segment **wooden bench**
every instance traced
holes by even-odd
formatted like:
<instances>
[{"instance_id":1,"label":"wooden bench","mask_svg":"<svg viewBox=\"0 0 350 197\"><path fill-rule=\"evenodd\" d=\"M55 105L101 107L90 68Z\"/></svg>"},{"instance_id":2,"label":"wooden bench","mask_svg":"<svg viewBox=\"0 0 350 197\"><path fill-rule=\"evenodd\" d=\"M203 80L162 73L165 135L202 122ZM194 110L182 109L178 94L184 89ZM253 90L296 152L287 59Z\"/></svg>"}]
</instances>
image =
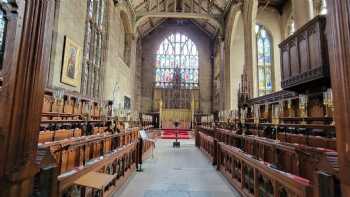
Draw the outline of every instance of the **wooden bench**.
<instances>
[{"instance_id":1,"label":"wooden bench","mask_svg":"<svg viewBox=\"0 0 350 197\"><path fill-rule=\"evenodd\" d=\"M219 130L217 135L227 142L220 142L220 144L228 146L247 154L250 158L263 163L269 163L270 166L277 170L307 179L313 187L316 187L318 181L316 175L321 170L337 179L339 178L337 154L335 151L321 148L317 148L303 145L287 143L255 136L245 136L236 134L232 132ZM221 152L217 147L215 148L214 138L202 132L198 132L198 136L195 140L199 139L199 148L208 155L210 160L214 157L223 157ZM211 144L215 150L213 151L208 151L209 149L207 144ZM232 174L233 177L238 175ZM218 161L212 163L220 163ZM236 165L234 162L232 166ZM208 133L208 130L204 131ZM314 188L316 191L318 188Z\"/></svg>"},{"instance_id":2,"label":"wooden bench","mask_svg":"<svg viewBox=\"0 0 350 197\"><path fill-rule=\"evenodd\" d=\"M219 169L226 177L235 188L245 196L272 196L289 196L306 197L312 195L312 188L309 180L287 173L275 169L268 163L262 162L253 158L249 155L236 148L219 142L219 150L220 154L218 165L217 163Z\"/></svg>"}]
</instances>

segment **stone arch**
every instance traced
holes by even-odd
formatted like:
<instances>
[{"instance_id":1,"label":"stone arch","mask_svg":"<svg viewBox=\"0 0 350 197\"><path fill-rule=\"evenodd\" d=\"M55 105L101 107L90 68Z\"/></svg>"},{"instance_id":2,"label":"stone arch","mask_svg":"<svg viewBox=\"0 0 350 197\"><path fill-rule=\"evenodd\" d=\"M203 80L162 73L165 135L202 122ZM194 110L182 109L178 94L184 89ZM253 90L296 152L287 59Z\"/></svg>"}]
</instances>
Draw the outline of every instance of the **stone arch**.
<instances>
[{"instance_id":1,"label":"stone arch","mask_svg":"<svg viewBox=\"0 0 350 197\"><path fill-rule=\"evenodd\" d=\"M123 9L120 9L120 16L122 23L122 24L124 27L124 31L131 34L132 32L133 34L133 30L132 17L127 10L126 10L121 7Z\"/></svg>"},{"instance_id":2,"label":"stone arch","mask_svg":"<svg viewBox=\"0 0 350 197\"><path fill-rule=\"evenodd\" d=\"M281 22L282 39L284 39L288 37L289 36L288 33L289 33L288 28L290 20L293 18L295 24L295 19L293 9L293 2L291 1L287 1L287 5L286 3L285 7L283 11L283 14Z\"/></svg>"},{"instance_id":3,"label":"stone arch","mask_svg":"<svg viewBox=\"0 0 350 197\"><path fill-rule=\"evenodd\" d=\"M245 46L244 23L243 18L241 14L239 14L235 19L234 25L233 28L233 34L231 35L230 46L230 56L229 54L230 62L230 91L232 91L230 100L231 102L231 106L230 104L231 109L235 109L238 105L238 100L237 93L239 89L239 85L241 81L241 74L243 74L244 67L245 61Z\"/></svg>"},{"instance_id":4,"label":"stone arch","mask_svg":"<svg viewBox=\"0 0 350 197\"><path fill-rule=\"evenodd\" d=\"M224 84L225 94L225 109L237 109L237 94L239 87L240 80L240 76L243 72L244 60L244 44L245 40L244 35L244 22L241 7L241 5L236 5L231 8L228 21L226 25L225 40L225 80ZM234 57L238 55L241 57L240 61L235 61ZM239 37L244 39L236 39Z\"/></svg>"},{"instance_id":5,"label":"stone arch","mask_svg":"<svg viewBox=\"0 0 350 197\"><path fill-rule=\"evenodd\" d=\"M131 17L128 11L124 9L121 9L120 12L120 16L122 24L124 31L124 45L123 58L126 65L130 66L131 52L131 43L133 39L133 27ZM123 8L122 6L121 8Z\"/></svg>"}]
</instances>

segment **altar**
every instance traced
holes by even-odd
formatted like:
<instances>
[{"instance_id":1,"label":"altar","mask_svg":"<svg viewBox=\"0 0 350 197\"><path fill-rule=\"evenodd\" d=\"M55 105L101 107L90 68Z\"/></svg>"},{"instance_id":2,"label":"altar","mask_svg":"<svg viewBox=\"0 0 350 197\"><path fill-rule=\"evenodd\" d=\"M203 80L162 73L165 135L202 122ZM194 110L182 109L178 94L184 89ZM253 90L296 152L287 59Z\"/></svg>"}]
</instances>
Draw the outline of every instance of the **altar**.
<instances>
[{"instance_id":1,"label":"altar","mask_svg":"<svg viewBox=\"0 0 350 197\"><path fill-rule=\"evenodd\" d=\"M174 68L173 73L169 79L170 80L163 81L161 80L155 83L153 99L153 112L159 112L160 124L160 128L165 129L174 129L175 127L174 122L179 122L178 129L184 129L186 130L191 129L191 125L193 118L194 113L197 113L199 109L200 91L199 85L197 80L193 81L186 81L184 77L184 71L180 68Z\"/></svg>"},{"instance_id":2,"label":"altar","mask_svg":"<svg viewBox=\"0 0 350 197\"><path fill-rule=\"evenodd\" d=\"M162 109L160 113L160 118L161 128L166 129L175 129L174 122L179 122L178 129L191 129L191 125L193 114L192 110L190 109Z\"/></svg>"}]
</instances>

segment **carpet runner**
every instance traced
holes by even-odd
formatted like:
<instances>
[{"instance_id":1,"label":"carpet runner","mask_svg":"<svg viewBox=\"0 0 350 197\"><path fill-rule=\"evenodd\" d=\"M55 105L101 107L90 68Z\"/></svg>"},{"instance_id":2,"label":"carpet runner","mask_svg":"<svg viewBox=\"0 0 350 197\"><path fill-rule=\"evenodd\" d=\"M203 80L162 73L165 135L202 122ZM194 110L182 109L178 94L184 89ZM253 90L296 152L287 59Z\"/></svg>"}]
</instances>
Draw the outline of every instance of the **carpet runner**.
<instances>
[{"instance_id":1,"label":"carpet runner","mask_svg":"<svg viewBox=\"0 0 350 197\"><path fill-rule=\"evenodd\" d=\"M176 139L176 131L178 130L172 129L163 129L163 131L161 133L161 138L164 139ZM189 133L189 130L179 129L178 132L178 139L190 139L191 137Z\"/></svg>"}]
</instances>

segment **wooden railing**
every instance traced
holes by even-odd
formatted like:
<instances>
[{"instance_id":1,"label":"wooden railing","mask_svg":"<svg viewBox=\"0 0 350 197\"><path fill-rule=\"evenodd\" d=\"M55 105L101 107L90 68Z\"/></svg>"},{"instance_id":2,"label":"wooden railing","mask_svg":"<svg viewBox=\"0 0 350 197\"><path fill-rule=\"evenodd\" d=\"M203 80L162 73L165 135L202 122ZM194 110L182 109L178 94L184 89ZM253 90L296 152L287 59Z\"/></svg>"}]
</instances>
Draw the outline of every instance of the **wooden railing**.
<instances>
[{"instance_id":1,"label":"wooden railing","mask_svg":"<svg viewBox=\"0 0 350 197\"><path fill-rule=\"evenodd\" d=\"M216 123L218 129L219 127L223 131L227 130L229 133L233 133L230 131L235 131L235 133L258 136L263 137L280 140L281 142L296 143L309 146L329 149L336 150L335 126L327 124L305 124L283 123L279 124L263 123L256 124L252 122L247 122L249 123L245 123L244 128L240 127L235 129L235 126L226 126L226 127L222 124ZM202 129L200 130L212 136L214 135L214 130L212 127L204 126L197 126ZM305 118L309 121L330 121L330 118L313 118ZM285 119L299 120L302 118L286 118Z\"/></svg>"},{"instance_id":2,"label":"wooden railing","mask_svg":"<svg viewBox=\"0 0 350 197\"><path fill-rule=\"evenodd\" d=\"M111 182L107 192L111 193L119 188L136 168L137 158L137 143L133 142L114 151L110 153L103 156L103 158L97 158L93 160L87 165L82 168L70 173L63 174L58 177L59 189L59 196L66 195L71 196L69 195L74 189L74 181L78 179L88 173L94 171L114 175L114 178ZM81 190L78 192L83 193Z\"/></svg>"},{"instance_id":3,"label":"wooden railing","mask_svg":"<svg viewBox=\"0 0 350 197\"><path fill-rule=\"evenodd\" d=\"M239 149L238 149L220 142L218 145L218 164L217 162L218 168L236 188L240 188L240 192L245 196L272 196L289 196L306 197L312 195L310 181L278 170L272 168L270 164L262 162L252 158L250 155L246 154Z\"/></svg>"},{"instance_id":4,"label":"wooden railing","mask_svg":"<svg viewBox=\"0 0 350 197\"><path fill-rule=\"evenodd\" d=\"M217 129L211 131L216 140L240 149L257 159L274 164L278 169L304 177L304 178L313 179L313 172L319 169L323 169L336 176L338 175L338 167L337 152L334 150L315 147L292 143L287 143L263 137L248 135L241 135L229 130ZM200 131L208 132L208 129L200 129Z\"/></svg>"},{"instance_id":5,"label":"wooden railing","mask_svg":"<svg viewBox=\"0 0 350 197\"><path fill-rule=\"evenodd\" d=\"M78 190L80 197L84 193L89 192L84 189L76 187L74 183L75 181L88 173L93 171L113 175L114 179L109 183L104 195L110 194L118 189L126 180L133 171L136 170L136 166L149 156L151 152L155 147L152 140L143 141L139 139L138 128L134 128L118 134L105 133L96 135L86 136L42 144L39 145L38 153L37 164L41 166L41 172L37 175L34 192L44 193L49 196L53 196L71 195L71 193ZM97 191L92 191L91 195L95 195ZM49 179L53 182L44 182Z\"/></svg>"},{"instance_id":6,"label":"wooden railing","mask_svg":"<svg viewBox=\"0 0 350 197\"><path fill-rule=\"evenodd\" d=\"M316 174L322 171L337 179L339 178L337 154L335 151L307 146L286 143L262 137L241 135L229 130L217 129L205 127L198 127L196 133L196 144L205 154L209 155L209 159L214 160L212 164L217 164L219 169L221 170L220 163L223 158L226 157L221 155L229 153L223 153L220 147L231 147L235 151L234 155L241 153L256 163L268 163L268 166L273 166L274 170L289 174L288 176L294 177L297 179L304 179L309 180L312 190L317 193L319 189L317 184L318 180ZM229 180L236 176L237 181L231 181L235 187L244 191L246 196L254 195L255 187L242 189L243 187L236 182L245 183L248 188L249 184L244 182L237 176L237 172L232 171ZM246 173L246 179L249 183L249 173ZM233 169L236 164L233 162L231 166ZM214 150L207 148L212 146ZM254 185L251 180L250 186ZM292 192L286 190L287 194ZM263 196L270 196L264 193Z\"/></svg>"},{"instance_id":7,"label":"wooden railing","mask_svg":"<svg viewBox=\"0 0 350 197\"><path fill-rule=\"evenodd\" d=\"M51 152L54 156L58 163L58 169L59 174L69 171L75 168L80 166L84 166L87 162L98 157L100 157L120 147L125 145L130 144L138 140L138 129L136 128L124 133L116 134L105 133L100 135L87 136L79 138L75 138L71 140L62 141L58 141L50 143L43 144L39 144L39 149L44 148L49 148Z\"/></svg>"},{"instance_id":8,"label":"wooden railing","mask_svg":"<svg viewBox=\"0 0 350 197\"><path fill-rule=\"evenodd\" d=\"M214 150L214 138L205 134L201 132L199 132L197 137L196 138L198 144L197 146L205 153L206 153L210 160L214 160L215 154L216 154Z\"/></svg>"}]
</instances>

